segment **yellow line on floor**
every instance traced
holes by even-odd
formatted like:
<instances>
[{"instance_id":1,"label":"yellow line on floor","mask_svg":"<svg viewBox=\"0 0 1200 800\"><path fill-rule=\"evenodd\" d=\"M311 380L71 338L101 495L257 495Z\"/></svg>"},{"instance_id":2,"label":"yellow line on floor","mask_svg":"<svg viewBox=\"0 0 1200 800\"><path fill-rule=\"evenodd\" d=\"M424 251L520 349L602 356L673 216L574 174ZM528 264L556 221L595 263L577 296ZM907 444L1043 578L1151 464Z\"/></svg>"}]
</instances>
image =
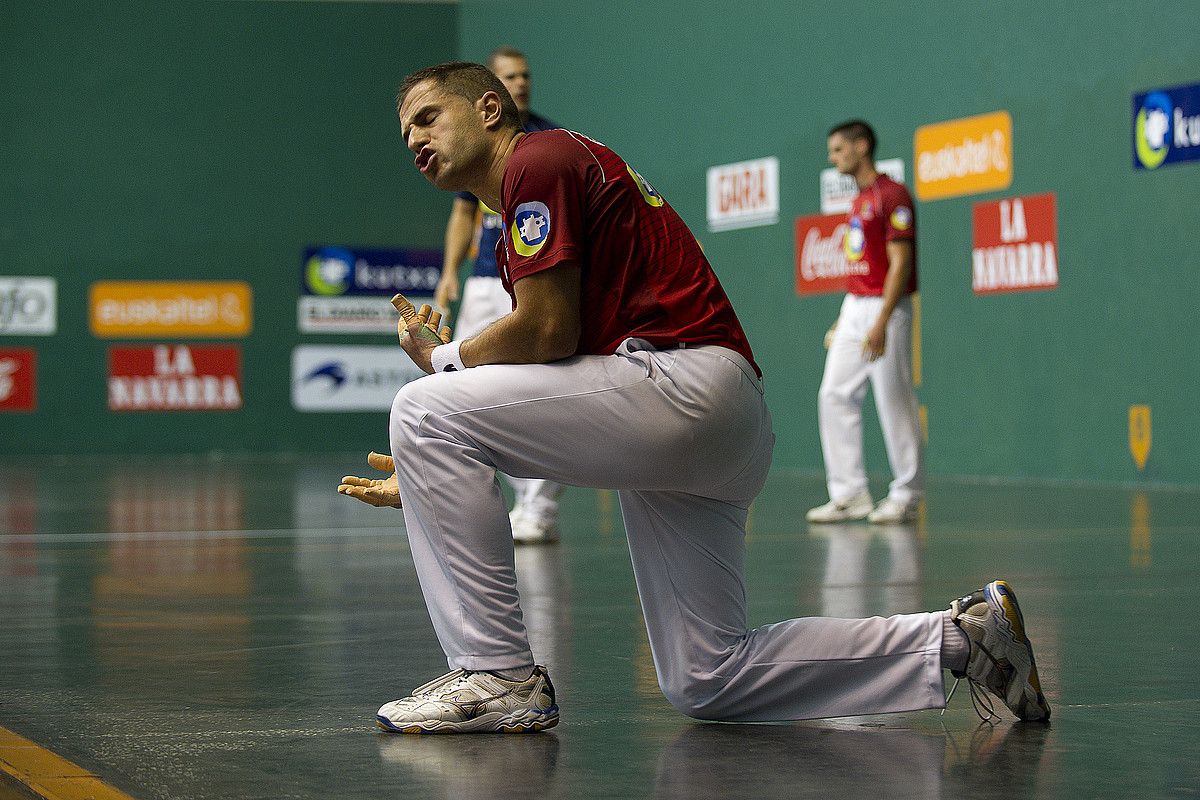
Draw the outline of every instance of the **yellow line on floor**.
<instances>
[{"instance_id":1,"label":"yellow line on floor","mask_svg":"<svg viewBox=\"0 0 1200 800\"><path fill-rule=\"evenodd\" d=\"M111 787L94 774L66 760L47 749L0 726L0 770L12 777L45 800L134 800L130 796Z\"/></svg>"}]
</instances>

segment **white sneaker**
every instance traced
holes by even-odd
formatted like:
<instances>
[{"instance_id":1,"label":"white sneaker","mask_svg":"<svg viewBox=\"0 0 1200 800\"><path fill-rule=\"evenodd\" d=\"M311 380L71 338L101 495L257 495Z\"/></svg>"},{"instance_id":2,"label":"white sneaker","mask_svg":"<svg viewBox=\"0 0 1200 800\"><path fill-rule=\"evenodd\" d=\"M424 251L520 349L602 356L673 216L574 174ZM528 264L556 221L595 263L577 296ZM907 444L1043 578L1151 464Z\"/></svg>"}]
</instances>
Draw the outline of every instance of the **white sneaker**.
<instances>
[{"instance_id":1,"label":"white sneaker","mask_svg":"<svg viewBox=\"0 0 1200 800\"><path fill-rule=\"evenodd\" d=\"M545 516L537 514L528 509L522 508L515 508L510 517L514 542L521 544L545 544L557 542L560 538L560 531L556 515Z\"/></svg>"},{"instance_id":2,"label":"white sneaker","mask_svg":"<svg viewBox=\"0 0 1200 800\"><path fill-rule=\"evenodd\" d=\"M914 521L917 516L917 505L899 502L889 497L882 500L867 516L868 522L876 524L897 524Z\"/></svg>"},{"instance_id":3,"label":"white sneaker","mask_svg":"<svg viewBox=\"0 0 1200 800\"><path fill-rule=\"evenodd\" d=\"M555 701L554 689L544 666L535 666L532 674L525 681L511 681L486 672L455 670L414 690L412 695L383 705L376 714L377 725L385 731L403 733L469 733L490 732L521 733L541 731L556 726L559 720L559 709Z\"/></svg>"},{"instance_id":4,"label":"white sneaker","mask_svg":"<svg viewBox=\"0 0 1200 800\"><path fill-rule=\"evenodd\" d=\"M1047 721L1052 713L1041 688L1031 643L1026 634L1024 620L1014 592L1007 582L997 579L982 589L951 602L951 619L969 639L969 658L965 671L950 670L956 679L968 678L973 704L980 717L986 721L997 717L983 689L1000 699L1022 721ZM958 684L957 679L947 699L948 704Z\"/></svg>"},{"instance_id":5,"label":"white sneaker","mask_svg":"<svg viewBox=\"0 0 1200 800\"><path fill-rule=\"evenodd\" d=\"M809 510L806 515L807 522L828 523L864 519L872 512L873 502L869 494L865 491L843 501L832 501Z\"/></svg>"}]
</instances>

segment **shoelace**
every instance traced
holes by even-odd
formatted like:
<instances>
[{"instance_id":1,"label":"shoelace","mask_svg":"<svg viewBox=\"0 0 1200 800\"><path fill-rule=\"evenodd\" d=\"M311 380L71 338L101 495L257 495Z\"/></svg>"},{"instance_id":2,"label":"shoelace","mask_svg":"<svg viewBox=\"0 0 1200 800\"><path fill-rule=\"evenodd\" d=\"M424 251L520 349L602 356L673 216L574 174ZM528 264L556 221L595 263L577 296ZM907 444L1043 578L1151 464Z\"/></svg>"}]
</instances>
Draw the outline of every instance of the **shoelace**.
<instances>
[{"instance_id":1,"label":"shoelace","mask_svg":"<svg viewBox=\"0 0 1200 800\"><path fill-rule=\"evenodd\" d=\"M986 688L973 679L967 677L973 708L981 720L986 723L993 724L1000 721L1001 717L995 712L994 705ZM947 707L954 694L962 678L956 678L954 683L946 699ZM945 706L940 714L944 716Z\"/></svg>"},{"instance_id":2,"label":"shoelace","mask_svg":"<svg viewBox=\"0 0 1200 800\"><path fill-rule=\"evenodd\" d=\"M488 702L499 698L513 689L507 688L502 691L484 695L481 690L487 689L469 679L476 674L491 674L484 671L463 670L461 674L445 682L413 695L417 697L430 698L435 695L444 696L460 689L471 689L480 695L479 702Z\"/></svg>"},{"instance_id":3,"label":"shoelace","mask_svg":"<svg viewBox=\"0 0 1200 800\"><path fill-rule=\"evenodd\" d=\"M994 724L1002 719L996 712L988 688L967 674L973 708L981 720L990 724ZM976 642L971 642L970 646L979 650L991 661L994 668L1003 673L1004 671L1000 663L987 648ZM954 695L961 678L957 677L946 699L947 706ZM945 707L943 707L942 716L945 712Z\"/></svg>"},{"instance_id":4,"label":"shoelace","mask_svg":"<svg viewBox=\"0 0 1200 800\"><path fill-rule=\"evenodd\" d=\"M442 694L462 688L468 688L471 684L468 678L474 673L462 669L458 675L451 673L439 680L418 688L413 693L413 697L429 697L435 693Z\"/></svg>"}]
</instances>

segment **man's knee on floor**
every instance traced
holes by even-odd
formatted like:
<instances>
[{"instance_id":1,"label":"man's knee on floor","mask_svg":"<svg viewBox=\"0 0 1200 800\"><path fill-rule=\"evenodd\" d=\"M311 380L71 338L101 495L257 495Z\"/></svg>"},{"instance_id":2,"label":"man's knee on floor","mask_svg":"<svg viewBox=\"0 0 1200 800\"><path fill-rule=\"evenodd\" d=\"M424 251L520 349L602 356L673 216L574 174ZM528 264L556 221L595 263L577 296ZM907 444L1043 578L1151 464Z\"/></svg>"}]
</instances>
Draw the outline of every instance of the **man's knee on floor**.
<instances>
[{"instance_id":1,"label":"man's knee on floor","mask_svg":"<svg viewBox=\"0 0 1200 800\"><path fill-rule=\"evenodd\" d=\"M724 704L721 698L721 691L726 684L726 680L713 674L682 673L668 678L660 677L660 688L668 701L678 712L695 719L714 721L722 719L722 709Z\"/></svg>"}]
</instances>

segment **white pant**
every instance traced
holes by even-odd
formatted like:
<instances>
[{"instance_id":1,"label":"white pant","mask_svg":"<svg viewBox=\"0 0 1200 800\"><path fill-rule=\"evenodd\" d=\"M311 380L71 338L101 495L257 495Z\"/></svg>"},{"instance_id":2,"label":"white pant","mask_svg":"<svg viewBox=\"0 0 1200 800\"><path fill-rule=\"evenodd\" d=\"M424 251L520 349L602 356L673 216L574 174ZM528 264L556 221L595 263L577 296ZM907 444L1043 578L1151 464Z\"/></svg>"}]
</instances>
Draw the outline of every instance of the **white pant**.
<instances>
[{"instance_id":1,"label":"white pant","mask_svg":"<svg viewBox=\"0 0 1200 800\"><path fill-rule=\"evenodd\" d=\"M498 319L512 312L512 300L504 288L500 278L470 276L465 281L457 319L454 325L455 340L470 339ZM549 520L558 518L558 499L564 490L561 484L540 478L521 478L505 475L506 479L514 490L515 504L537 517Z\"/></svg>"},{"instance_id":2,"label":"white pant","mask_svg":"<svg viewBox=\"0 0 1200 800\"><path fill-rule=\"evenodd\" d=\"M742 357L719 346L651 352L630 339L613 356L580 356L546 365L493 365L426 377L403 386L392 408L390 435L414 563L437 635L452 668L495 670L524 667L534 662L516 591L513 544L495 473L538 474L566 484L618 489L635 576L660 684L668 700L685 714L701 718L748 721L811 718L932 708L944 705L940 659L942 615L925 613L856 620L806 618L747 630L743 575L746 510L766 479L774 437L760 382Z\"/></svg>"},{"instance_id":3,"label":"white pant","mask_svg":"<svg viewBox=\"0 0 1200 800\"><path fill-rule=\"evenodd\" d=\"M848 294L844 299L826 362L819 394L819 427L830 499L840 502L868 489L863 453L862 406L869 382L872 388L893 478L887 496L901 503L912 504L922 498L925 491L918 403L912 384L912 297L903 297L888 321L885 353L873 362L867 360L862 350L868 331L878 318L883 298Z\"/></svg>"}]
</instances>

